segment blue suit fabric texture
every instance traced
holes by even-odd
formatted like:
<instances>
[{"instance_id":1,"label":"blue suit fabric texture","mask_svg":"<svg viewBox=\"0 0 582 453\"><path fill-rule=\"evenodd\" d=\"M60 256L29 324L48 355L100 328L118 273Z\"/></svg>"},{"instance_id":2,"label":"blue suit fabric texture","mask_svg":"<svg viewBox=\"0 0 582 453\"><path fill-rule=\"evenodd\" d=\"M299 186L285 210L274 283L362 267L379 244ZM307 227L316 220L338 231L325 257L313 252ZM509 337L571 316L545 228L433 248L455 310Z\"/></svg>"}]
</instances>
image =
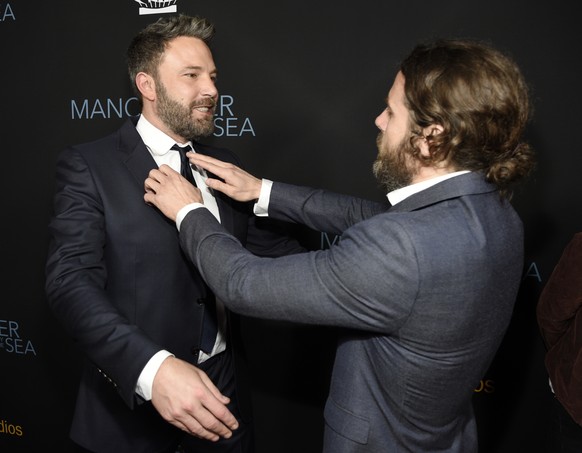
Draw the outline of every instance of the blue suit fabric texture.
<instances>
[{"instance_id":1,"label":"blue suit fabric texture","mask_svg":"<svg viewBox=\"0 0 582 453\"><path fill-rule=\"evenodd\" d=\"M523 270L523 224L515 210L480 173L470 172L441 182L392 206L309 188L274 182L269 205L269 217L304 224L318 231L340 235L341 239L328 249L273 259L259 259L241 249L237 239L217 230L216 222L207 210L197 209L187 215L179 228L182 247L199 267L203 264L202 275L231 310L258 317L344 328L338 344L325 411L324 453L430 452L473 453L478 451L477 428L471 401L474 391L490 365L509 325Z\"/></svg>"},{"instance_id":2,"label":"blue suit fabric texture","mask_svg":"<svg viewBox=\"0 0 582 453\"><path fill-rule=\"evenodd\" d=\"M206 298L208 289L196 268L181 250L176 225L144 200L144 182L150 170L158 167L136 130L137 118L130 118L116 132L99 140L65 149L57 158L54 214L49 225L50 243L46 268L46 293L50 307L85 357L71 430L71 439L91 451L123 453L156 452L171 449L185 433L163 420L150 402L146 402L135 393L138 376L150 358L162 348L197 367L204 307L196 301ZM236 202L217 193L216 197L223 227L256 254L269 256L303 250L297 243L278 232L272 234L252 215L252 204ZM237 316L228 312L227 353L233 358L219 361L231 367L236 378L236 414L250 422L250 386L245 381L243 353L240 343ZM194 143L198 152L239 165L240 161L231 151ZM200 365L203 370L213 359ZM233 375L220 371L216 375Z\"/></svg>"}]
</instances>

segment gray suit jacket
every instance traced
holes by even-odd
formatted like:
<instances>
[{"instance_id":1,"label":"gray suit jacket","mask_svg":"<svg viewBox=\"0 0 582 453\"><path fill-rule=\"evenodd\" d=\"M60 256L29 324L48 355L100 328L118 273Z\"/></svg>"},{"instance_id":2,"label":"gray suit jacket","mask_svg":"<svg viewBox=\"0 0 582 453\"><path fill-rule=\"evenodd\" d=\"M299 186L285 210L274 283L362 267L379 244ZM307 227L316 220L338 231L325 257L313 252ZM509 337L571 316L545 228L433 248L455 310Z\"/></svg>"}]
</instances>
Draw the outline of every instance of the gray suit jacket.
<instances>
[{"instance_id":1,"label":"gray suit jacket","mask_svg":"<svg viewBox=\"0 0 582 453\"><path fill-rule=\"evenodd\" d=\"M523 224L509 203L501 200L494 187L486 182L481 174L469 173L446 180L412 196L391 208L359 199L318 190L274 183L268 215L305 224L317 230L342 235L340 241L329 249L274 259L257 258L242 249L236 239L223 232L205 209L190 212L181 224L181 244L220 298L234 311L258 317L349 328L349 333L339 340L325 415L324 452L449 452L468 453L477 451L477 436L472 404L473 392L491 363L510 321L523 269Z\"/></svg>"}]
</instances>

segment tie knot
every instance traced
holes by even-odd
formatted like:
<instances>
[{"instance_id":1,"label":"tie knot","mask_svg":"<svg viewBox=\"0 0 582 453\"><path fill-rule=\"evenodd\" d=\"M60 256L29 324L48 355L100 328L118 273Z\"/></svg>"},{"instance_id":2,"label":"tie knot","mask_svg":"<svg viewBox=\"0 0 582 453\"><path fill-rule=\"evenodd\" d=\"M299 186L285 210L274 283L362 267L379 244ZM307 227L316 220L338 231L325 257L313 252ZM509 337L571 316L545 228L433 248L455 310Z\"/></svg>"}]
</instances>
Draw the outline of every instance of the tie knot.
<instances>
[{"instance_id":1,"label":"tie knot","mask_svg":"<svg viewBox=\"0 0 582 453\"><path fill-rule=\"evenodd\" d=\"M177 144L174 144L171 149L176 151L180 152L180 154L185 156L187 152L188 152L192 151L192 147L189 144L183 147Z\"/></svg>"}]
</instances>

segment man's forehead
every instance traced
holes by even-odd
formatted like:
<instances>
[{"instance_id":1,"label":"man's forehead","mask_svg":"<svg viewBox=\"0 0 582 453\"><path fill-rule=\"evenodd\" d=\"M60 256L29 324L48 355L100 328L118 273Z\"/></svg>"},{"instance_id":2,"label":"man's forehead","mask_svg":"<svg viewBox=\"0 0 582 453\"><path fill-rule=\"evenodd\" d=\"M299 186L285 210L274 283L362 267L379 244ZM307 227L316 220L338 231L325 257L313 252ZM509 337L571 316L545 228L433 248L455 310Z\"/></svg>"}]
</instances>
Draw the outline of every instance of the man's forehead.
<instances>
[{"instance_id":1,"label":"man's forehead","mask_svg":"<svg viewBox=\"0 0 582 453\"><path fill-rule=\"evenodd\" d=\"M400 71L396 76L390 89L386 101L387 105L394 108L394 104L400 104L404 105L404 77Z\"/></svg>"}]
</instances>

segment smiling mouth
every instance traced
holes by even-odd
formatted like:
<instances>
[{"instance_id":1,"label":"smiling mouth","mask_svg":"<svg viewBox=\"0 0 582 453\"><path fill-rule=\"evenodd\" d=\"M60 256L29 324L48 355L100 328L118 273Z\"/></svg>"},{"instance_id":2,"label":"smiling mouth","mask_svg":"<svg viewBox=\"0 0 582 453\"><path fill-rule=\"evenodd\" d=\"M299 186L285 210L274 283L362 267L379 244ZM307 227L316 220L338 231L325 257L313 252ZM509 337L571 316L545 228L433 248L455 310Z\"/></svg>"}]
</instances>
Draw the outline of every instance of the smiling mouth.
<instances>
[{"instance_id":1,"label":"smiling mouth","mask_svg":"<svg viewBox=\"0 0 582 453\"><path fill-rule=\"evenodd\" d=\"M214 105L209 105L205 106L198 106L194 107L194 110L204 113L212 113L214 109Z\"/></svg>"}]
</instances>

